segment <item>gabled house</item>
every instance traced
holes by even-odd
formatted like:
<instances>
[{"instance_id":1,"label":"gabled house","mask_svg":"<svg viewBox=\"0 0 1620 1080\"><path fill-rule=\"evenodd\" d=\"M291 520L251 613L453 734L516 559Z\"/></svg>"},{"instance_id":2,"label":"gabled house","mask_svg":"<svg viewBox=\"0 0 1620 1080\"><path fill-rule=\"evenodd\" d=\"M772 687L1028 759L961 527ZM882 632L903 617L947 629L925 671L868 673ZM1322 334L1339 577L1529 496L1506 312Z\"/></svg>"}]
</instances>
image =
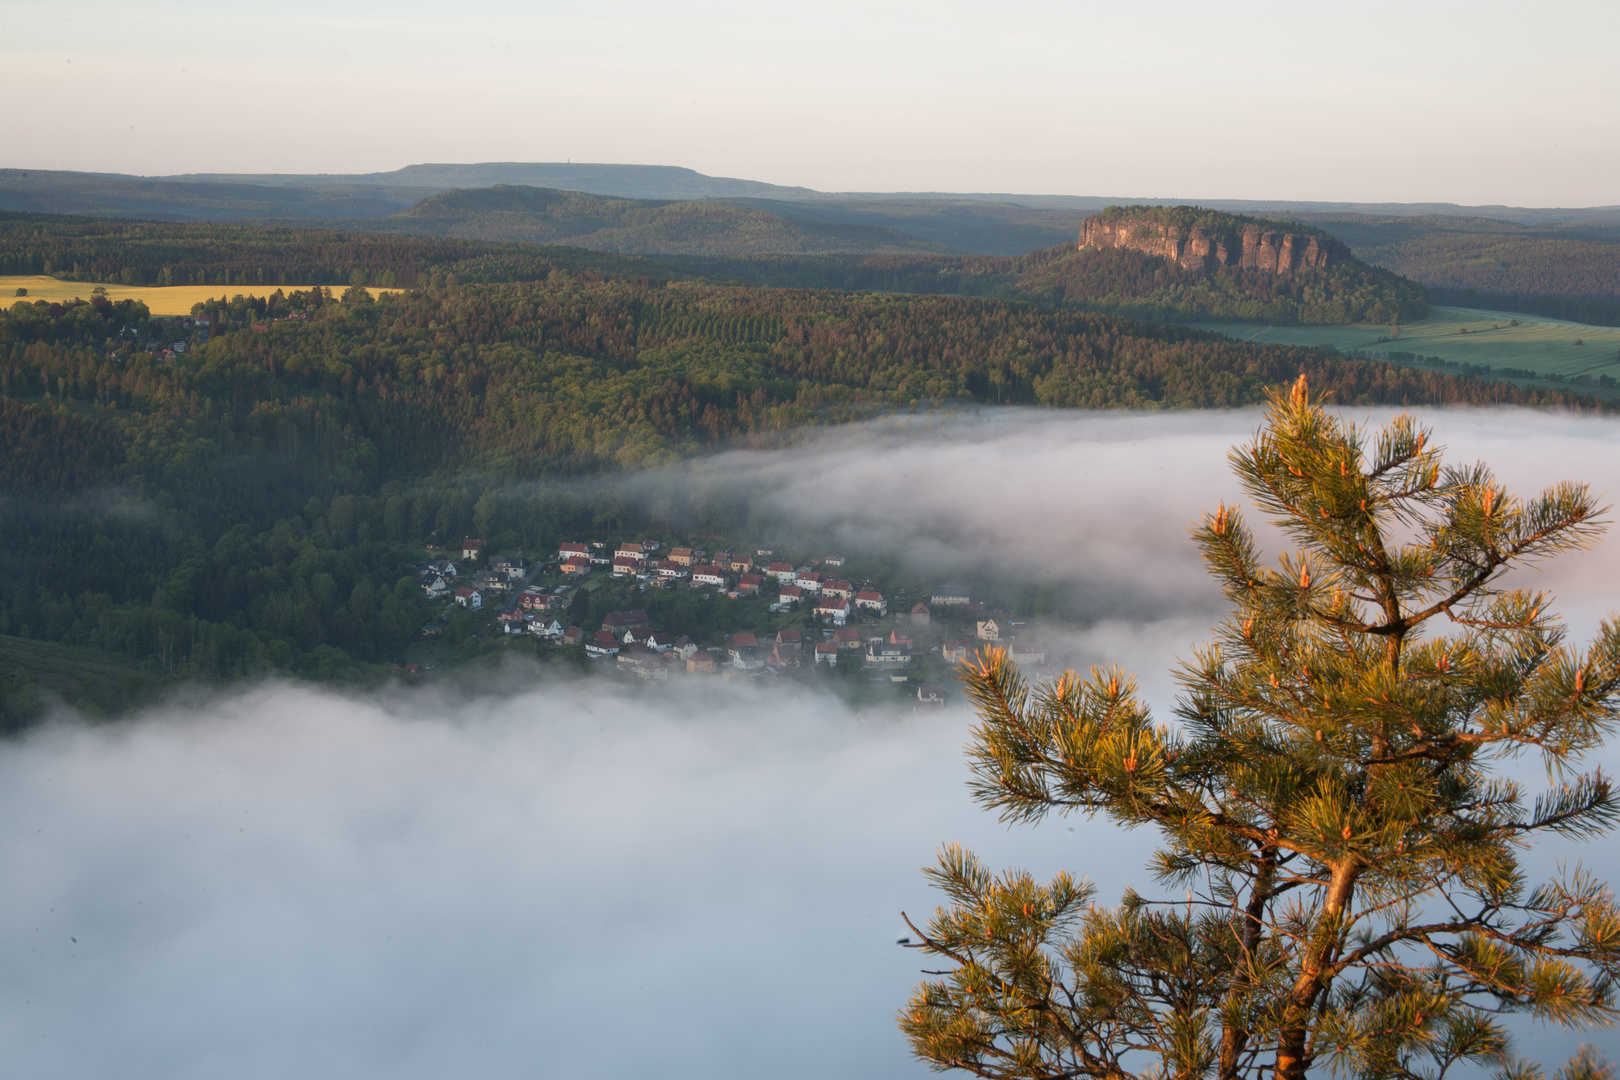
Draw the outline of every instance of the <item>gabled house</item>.
<instances>
[{"instance_id":1,"label":"gabled house","mask_svg":"<svg viewBox=\"0 0 1620 1080\"><path fill-rule=\"evenodd\" d=\"M445 578L436 574L425 580L421 586L421 590L424 596L429 599L438 599L449 594L451 590Z\"/></svg>"},{"instance_id":2,"label":"gabled house","mask_svg":"<svg viewBox=\"0 0 1620 1080\"><path fill-rule=\"evenodd\" d=\"M650 566L661 580L677 580L688 577L690 572L687 567L671 560L657 560Z\"/></svg>"},{"instance_id":3,"label":"gabled house","mask_svg":"<svg viewBox=\"0 0 1620 1080\"><path fill-rule=\"evenodd\" d=\"M545 611L551 608L557 598L547 593L540 586L529 586L520 593L517 602L520 607L528 611Z\"/></svg>"},{"instance_id":4,"label":"gabled house","mask_svg":"<svg viewBox=\"0 0 1620 1080\"><path fill-rule=\"evenodd\" d=\"M941 648L941 661L952 664L965 662L968 658L969 650L966 643L957 639L950 639L943 642Z\"/></svg>"},{"instance_id":5,"label":"gabled house","mask_svg":"<svg viewBox=\"0 0 1620 1080\"><path fill-rule=\"evenodd\" d=\"M684 635L674 641L672 645L672 651L683 659L687 659L699 651L697 646L689 636Z\"/></svg>"},{"instance_id":6,"label":"gabled house","mask_svg":"<svg viewBox=\"0 0 1620 1080\"><path fill-rule=\"evenodd\" d=\"M888 640L890 644L901 645L905 646L909 648L913 646L914 642L910 634L903 631L895 627L891 632Z\"/></svg>"},{"instance_id":7,"label":"gabled house","mask_svg":"<svg viewBox=\"0 0 1620 1080\"><path fill-rule=\"evenodd\" d=\"M472 588L463 587L455 591L454 602L459 605L475 610L481 610L483 598L480 592Z\"/></svg>"},{"instance_id":8,"label":"gabled house","mask_svg":"<svg viewBox=\"0 0 1620 1080\"><path fill-rule=\"evenodd\" d=\"M751 557L745 554L732 554L727 562L728 569L735 573L747 573L753 569L753 562Z\"/></svg>"},{"instance_id":9,"label":"gabled house","mask_svg":"<svg viewBox=\"0 0 1620 1080\"><path fill-rule=\"evenodd\" d=\"M694 587L701 586L724 587L727 583L727 573L721 566L711 565L696 566L692 570L692 583Z\"/></svg>"},{"instance_id":10,"label":"gabled house","mask_svg":"<svg viewBox=\"0 0 1620 1080\"><path fill-rule=\"evenodd\" d=\"M527 629L530 634L539 637L544 640L556 640L562 638L565 632L561 623L554 618L544 615L533 616L528 622Z\"/></svg>"},{"instance_id":11,"label":"gabled house","mask_svg":"<svg viewBox=\"0 0 1620 1080\"><path fill-rule=\"evenodd\" d=\"M497 616L497 621L505 633L509 635L516 635L524 633L526 628L525 615L519 611L504 612Z\"/></svg>"},{"instance_id":12,"label":"gabled house","mask_svg":"<svg viewBox=\"0 0 1620 1080\"><path fill-rule=\"evenodd\" d=\"M988 641L1000 641L1000 629L998 623L993 619L976 621L976 637L981 640Z\"/></svg>"},{"instance_id":13,"label":"gabled house","mask_svg":"<svg viewBox=\"0 0 1620 1080\"><path fill-rule=\"evenodd\" d=\"M832 620L836 625L841 625L846 622L850 611L850 601L844 597L832 596L822 596L816 601L815 612L819 617Z\"/></svg>"},{"instance_id":14,"label":"gabled house","mask_svg":"<svg viewBox=\"0 0 1620 1080\"><path fill-rule=\"evenodd\" d=\"M759 595L763 585L763 575L746 573L739 578L737 590L741 595Z\"/></svg>"},{"instance_id":15,"label":"gabled house","mask_svg":"<svg viewBox=\"0 0 1620 1080\"><path fill-rule=\"evenodd\" d=\"M838 659L839 648L835 643L825 642L816 644L814 648L814 662L819 665L836 666Z\"/></svg>"},{"instance_id":16,"label":"gabled house","mask_svg":"<svg viewBox=\"0 0 1620 1080\"><path fill-rule=\"evenodd\" d=\"M802 587L795 585L782 585L779 591L779 603L786 605L797 605L804 597L805 591Z\"/></svg>"},{"instance_id":17,"label":"gabled house","mask_svg":"<svg viewBox=\"0 0 1620 1080\"><path fill-rule=\"evenodd\" d=\"M627 541L619 544L614 552L614 558L627 557L640 562L646 557L646 552L641 542L637 541Z\"/></svg>"},{"instance_id":18,"label":"gabled house","mask_svg":"<svg viewBox=\"0 0 1620 1080\"><path fill-rule=\"evenodd\" d=\"M853 606L857 609L875 612L881 616L887 613L887 603L880 592L873 590L862 590L857 593Z\"/></svg>"},{"instance_id":19,"label":"gabled house","mask_svg":"<svg viewBox=\"0 0 1620 1080\"><path fill-rule=\"evenodd\" d=\"M929 626L931 621L931 609L925 604L920 602L911 608L909 615L911 623L918 626Z\"/></svg>"},{"instance_id":20,"label":"gabled house","mask_svg":"<svg viewBox=\"0 0 1620 1080\"><path fill-rule=\"evenodd\" d=\"M592 564L589 558L582 556L572 556L562 562L559 567L562 573L573 576L583 576L589 572Z\"/></svg>"},{"instance_id":21,"label":"gabled house","mask_svg":"<svg viewBox=\"0 0 1620 1080\"><path fill-rule=\"evenodd\" d=\"M784 584L791 583L797 575L797 571L789 562L773 561L767 565L766 575L776 579L778 583Z\"/></svg>"},{"instance_id":22,"label":"gabled house","mask_svg":"<svg viewBox=\"0 0 1620 1080\"><path fill-rule=\"evenodd\" d=\"M490 558L488 563L490 571L504 575L510 580L515 580L523 578L526 572L525 560L520 556L495 556Z\"/></svg>"},{"instance_id":23,"label":"gabled house","mask_svg":"<svg viewBox=\"0 0 1620 1080\"><path fill-rule=\"evenodd\" d=\"M786 644L797 648L803 643L803 632L797 628L785 628L776 633L775 640L778 645Z\"/></svg>"},{"instance_id":24,"label":"gabled house","mask_svg":"<svg viewBox=\"0 0 1620 1080\"><path fill-rule=\"evenodd\" d=\"M793 583L804 589L807 594L816 594L820 592L822 576L818 571L802 570L796 573Z\"/></svg>"},{"instance_id":25,"label":"gabled house","mask_svg":"<svg viewBox=\"0 0 1620 1080\"><path fill-rule=\"evenodd\" d=\"M510 586L510 580L506 575L490 570L483 570L475 574L471 581L471 586L486 594L506 592Z\"/></svg>"},{"instance_id":26,"label":"gabled house","mask_svg":"<svg viewBox=\"0 0 1620 1080\"><path fill-rule=\"evenodd\" d=\"M644 609L632 609L611 612L604 616L602 623L603 629L611 632L616 636L622 636L625 632L650 628L650 621Z\"/></svg>"},{"instance_id":27,"label":"gabled house","mask_svg":"<svg viewBox=\"0 0 1620 1080\"><path fill-rule=\"evenodd\" d=\"M762 670L765 665L765 656L762 650L757 647L742 647L733 649L731 653L733 667L742 671L749 671Z\"/></svg>"},{"instance_id":28,"label":"gabled house","mask_svg":"<svg viewBox=\"0 0 1620 1080\"><path fill-rule=\"evenodd\" d=\"M833 631L833 641L840 651L849 651L860 650L862 643L860 631L855 628L840 628Z\"/></svg>"},{"instance_id":29,"label":"gabled house","mask_svg":"<svg viewBox=\"0 0 1620 1080\"><path fill-rule=\"evenodd\" d=\"M689 567L693 565L693 549L689 547L676 547L671 549L668 558L672 561L681 565Z\"/></svg>"},{"instance_id":30,"label":"gabled house","mask_svg":"<svg viewBox=\"0 0 1620 1080\"><path fill-rule=\"evenodd\" d=\"M588 559L591 553L590 547L583 543L570 543L562 543L558 549L557 557L560 563L576 556Z\"/></svg>"},{"instance_id":31,"label":"gabled house","mask_svg":"<svg viewBox=\"0 0 1620 1080\"><path fill-rule=\"evenodd\" d=\"M1021 666L1041 665L1046 663L1046 651L1043 647L1033 642L1025 641L1015 641L1008 646L1009 659Z\"/></svg>"},{"instance_id":32,"label":"gabled house","mask_svg":"<svg viewBox=\"0 0 1620 1080\"><path fill-rule=\"evenodd\" d=\"M823 564L829 567L841 567L845 565L846 561L845 556L836 554L827 556L823 559Z\"/></svg>"},{"instance_id":33,"label":"gabled house","mask_svg":"<svg viewBox=\"0 0 1620 1080\"><path fill-rule=\"evenodd\" d=\"M483 539L468 538L463 541L461 549L461 557L465 560L477 559L482 556L486 545Z\"/></svg>"},{"instance_id":34,"label":"gabled house","mask_svg":"<svg viewBox=\"0 0 1620 1080\"><path fill-rule=\"evenodd\" d=\"M912 654L909 646L899 645L881 641L874 641L867 645L864 663L866 667L877 669L902 669L910 667L912 662Z\"/></svg>"},{"instance_id":35,"label":"gabled house","mask_svg":"<svg viewBox=\"0 0 1620 1080\"><path fill-rule=\"evenodd\" d=\"M828 596L841 597L850 600L854 595L854 590L849 582L838 579L828 579L821 584L821 595Z\"/></svg>"},{"instance_id":36,"label":"gabled house","mask_svg":"<svg viewBox=\"0 0 1620 1080\"><path fill-rule=\"evenodd\" d=\"M930 711L943 709L945 702L945 688L939 684L925 683L918 687L916 704L914 706L914 712Z\"/></svg>"},{"instance_id":37,"label":"gabled house","mask_svg":"<svg viewBox=\"0 0 1620 1080\"><path fill-rule=\"evenodd\" d=\"M715 655L706 651L694 651L685 658L686 669L690 673L712 674L716 670Z\"/></svg>"},{"instance_id":38,"label":"gabled house","mask_svg":"<svg viewBox=\"0 0 1620 1080\"><path fill-rule=\"evenodd\" d=\"M799 650L797 645L787 645L779 642L773 647L769 659L769 663L776 667L797 667L799 663Z\"/></svg>"},{"instance_id":39,"label":"gabled house","mask_svg":"<svg viewBox=\"0 0 1620 1080\"><path fill-rule=\"evenodd\" d=\"M588 636L585 640L585 647L588 655L600 657L617 655L620 650L620 643L611 631L604 629Z\"/></svg>"},{"instance_id":40,"label":"gabled house","mask_svg":"<svg viewBox=\"0 0 1620 1080\"><path fill-rule=\"evenodd\" d=\"M672 637L667 631L654 631L644 639L643 644L653 652L661 654L669 652L673 644Z\"/></svg>"},{"instance_id":41,"label":"gabled house","mask_svg":"<svg viewBox=\"0 0 1620 1080\"><path fill-rule=\"evenodd\" d=\"M616 555L613 559L611 565L611 572L613 576L620 576L633 575L639 573L643 564L638 560L628 556Z\"/></svg>"},{"instance_id":42,"label":"gabled house","mask_svg":"<svg viewBox=\"0 0 1620 1080\"><path fill-rule=\"evenodd\" d=\"M564 632L562 636L562 640L565 645L577 646L582 644L586 636L586 632L581 628L577 626L569 626Z\"/></svg>"},{"instance_id":43,"label":"gabled house","mask_svg":"<svg viewBox=\"0 0 1620 1080\"><path fill-rule=\"evenodd\" d=\"M734 634L727 642L728 653L734 661L742 650L757 649L758 645L757 636L749 632Z\"/></svg>"}]
</instances>

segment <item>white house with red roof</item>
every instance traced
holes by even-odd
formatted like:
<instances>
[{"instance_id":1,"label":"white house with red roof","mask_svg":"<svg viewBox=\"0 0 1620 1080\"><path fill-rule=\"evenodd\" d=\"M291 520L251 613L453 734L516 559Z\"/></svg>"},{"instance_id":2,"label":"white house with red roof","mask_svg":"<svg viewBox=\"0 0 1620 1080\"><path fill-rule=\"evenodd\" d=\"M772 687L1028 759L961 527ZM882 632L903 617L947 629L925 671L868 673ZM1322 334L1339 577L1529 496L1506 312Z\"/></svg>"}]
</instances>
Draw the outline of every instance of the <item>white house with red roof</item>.
<instances>
[{"instance_id":1,"label":"white house with red roof","mask_svg":"<svg viewBox=\"0 0 1620 1080\"><path fill-rule=\"evenodd\" d=\"M853 605L856 609L876 612L880 616L886 614L887 608L887 603L881 593L875 590L863 589L856 594Z\"/></svg>"}]
</instances>

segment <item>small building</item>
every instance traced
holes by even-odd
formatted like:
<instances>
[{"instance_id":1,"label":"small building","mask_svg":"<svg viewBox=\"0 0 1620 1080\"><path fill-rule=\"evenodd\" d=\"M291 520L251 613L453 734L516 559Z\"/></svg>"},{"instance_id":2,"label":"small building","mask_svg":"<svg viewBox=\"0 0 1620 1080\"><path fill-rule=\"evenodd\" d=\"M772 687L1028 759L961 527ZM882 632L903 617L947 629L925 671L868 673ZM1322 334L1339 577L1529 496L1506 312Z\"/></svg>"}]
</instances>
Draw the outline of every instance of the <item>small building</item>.
<instances>
[{"instance_id":1,"label":"small building","mask_svg":"<svg viewBox=\"0 0 1620 1080\"><path fill-rule=\"evenodd\" d=\"M745 573L739 579L737 590L741 595L759 595L763 586L763 576L759 574Z\"/></svg>"},{"instance_id":2,"label":"small building","mask_svg":"<svg viewBox=\"0 0 1620 1080\"><path fill-rule=\"evenodd\" d=\"M828 596L841 597L847 599L852 599L855 591L849 582L833 578L824 581L821 586L821 595Z\"/></svg>"},{"instance_id":3,"label":"small building","mask_svg":"<svg viewBox=\"0 0 1620 1080\"><path fill-rule=\"evenodd\" d=\"M554 618L544 615L530 617L526 628L530 634L545 640L556 640L564 637L565 631L561 623Z\"/></svg>"},{"instance_id":4,"label":"small building","mask_svg":"<svg viewBox=\"0 0 1620 1080\"><path fill-rule=\"evenodd\" d=\"M562 543L558 549L557 556L558 562L564 562L573 557L589 558L591 551L590 547L583 543L570 543Z\"/></svg>"},{"instance_id":5,"label":"small building","mask_svg":"<svg viewBox=\"0 0 1620 1080\"><path fill-rule=\"evenodd\" d=\"M843 597L833 596L823 596L816 601L815 612L819 617L833 621L836 625L841 626L846 622L851 609L849 600Z\"/></svg>"},{"instance_id":6,"label":"small building","mask_svg":"<svg viewBox=\"0 0 1620 1080\"><path fill-rule=\"evenodd\" d=\"M731 652L732 666L741 671L748 671L763 670L766 660L763 650L757 647L734 648Z\"/></svg>"},{"instance_id":7,"label":"small building","mask_svg":"<svg viewBox=\"0 0 1620 1080\"><path fill-rule=\"evenodd\" d=\"M945 585L934 587L930 596L930 601L934 606L947 605L965 605L971 602L971 591L967 586Z\"/></svg>"},{"instance_id":8,"label":"small building","mask_svg":"<svg viewBox=\"0 0 1620 1080\"><path fill-rule=\"evenodd\" d=\"M510 580L506 575L490 570L483 570L475 574L471 581L471 586L487 595L506 592L510 586Z\"/></svg>"},{"instance_id":9,"label":"small building","mask_svg":"<svg viewBox=\"0 0 1620 1080\"><path fill-rule=\"evenodd\" d=\"M585 640L586 653L591 656L602 657L617 655L620 650L620 642L611 631L604 629L588 636Z\"/></svg>"},{"instance_id":10,"label":"small building","mask_svg":"<svg viewBox=\"0 0 1620 1080\"><path fill-rule=\"evenodd\" d=\"M926 604L919 602L910 609L909 618L912 625L925 627L931 624L931 610Z\"/></svg>"},{"instance_id":11,"label":"small building","mask_svg":"<svg viewBox=\"0 0 1620 1080\"><path fill-rule=\"evenodd\" d=\"M887 603L880 592L873 590L862 590L857 593L853 606L857 609L874 612L880 616L885 615L887 611Z\"/></svg>"},{"instance_id":12,"label":"small building","mask_svg":"<svg viewBox=\"0 0 1620 1080\"><path fill-rule=\"evenodd\" d=\"M804 599L805 590L797 585L790 584L781 586L779 593L779 603L786 605L795 605Z\"/></svg>"},{"instance_id":13,"label":"small building","mask_svg":"<svg viewBox=\"0 0 1620 1080\"><path fill-rule=\"evenodd\" d=\"M657 560L651 564L651 568L659 579L667 581L674 581L689 577L690 571L688 567L670 559Z\"/></svg>"},{"instance_id":14,"label":"small building","mask_svg":"<svg viewBox=\"0 0 1620 1080\"><path fill-rule=\"evenodd\" d=\"M825 557L823 561L824 565L831 567L841 567L845 565L846 561L845 556L841 555L830 555Z\"/></svg>"},{"instance_id":15,"label":"small building","mask_svg":"<svg viewBox=\"0 0 1620 1080\"><path fill-rule=\"evenodd\" d=\"M618 577L637 574L641 571L642 565L641 561L628 556L616 555L611 562L611 575Z\"/></svg>"},{"instance_id":16,"label":"small building","mask_svg":"<svg viewBox=\"0 0 1620 1080\"><path fill-rule=\"evenodd\" d=\"M488 565L491 572L503 574L510 580L516 580L524 577L527 569L523 557L519 556L494 556L489 559Z\"/></svg>"},{"instance_id":17,"label":"small building","mask_svg":"<svg viewBox=\"0 0 1620 1080\"><path fill-rule=\"evenodd\" d=\"M821 587L822 576L818 571L800 570L796 574L793 582L809 594L819 594Z\"/></svg>"},{"instance_id":18,"label":"small building","mask_svg":"<svg viewBox=\"0 0 1620 1080\"><path fill-rule=\"evenodd\" d=\"M505 633L509 635L519 635L525 632L526 626L525 615L520 611L504 612L497 616L497 622Z\"/></svg>"},{"instance_id":19,"label":"small building","mask_svg":"<svg viewBox=\"0 0 1620 1080\"><path fill-rule=\"evenodd\" d=\"M464 587L457 590L454 595L454 602L458 605L475 610L481 610L483 598L480 592L472 588Z\"/></svg>"},{"instance_id":20,"label":"small building","mask_svg":"<svg viewBox=\"0 0 1620 1080\"><path fill-rule=\"evenodd\" d=\"M753 569L753 562L751 557L742 553L731 554L726 563L730 571L736 573L747 573Z\"/></svg>"},{"instance_id":21,"label":"small building","mask_svg":"<svg viewBox=\"0 0 1620 1080\"><path fill-rule=\"evenodd\" d=\"M1009 659L1021 666L1035 666L1044 665L1046 661L1046 651L1043 647L1033 642L1025 641L1015 641L1008 646Z\"/></svg>"},{"instance_id":22,"label":"small building","mask_svg":"<svg viewBox=\"0 0 1620 1080\"><path fill-rule=\"evenodd\" d=\"M839 648L835 643L825 642L816 644L814 648L814 661L817 665L836 666L838 659Z\"/></svg>"},{"instance_id":23,"label":"small building","mask_svg":"<svg viewBox=\"0 0 1620 1080\"><path fill-rule=\"evenodd\" d=\"M564 645L578 646L582 644L586 635L582 628L575 626L569 626L563 633L562 640Z\"/></svg>"},{"instance_id":24,"label":"small building","mask_svg":"<svg viewBox=\"0 0 1620 1080\"><path fill-rule=\"evenodd\" d=\"M694 651L685 657L686 668L689 673L712 674L716 669L715 657L712 653L705 651Z\"/></svg>"},{"instance_id":25,"label":"small building","mask_svg":"<svg viewBox=\"0 0 1620 1080\"><path fill-rule=\"evenodd\" d=\"M910 634L897 628L893 628L887 641L891 644L907 646L909 648L914 646L914 641Z\"/></svg>"},{"instance_id":26,"label":"small building","mask_svg":"<svg viewBox=\"0 0 1620 1080\"><path fill-rule=\"evenodd\" d=\"M526 611L548 611L555 603L557 598L547 593L540 586L529 586L520 593L517 599L518 605Z\"/></svg>"},{"instance_id":27,"label":"small building","mask_svg":"<svg viewBox=\"0 0 1620 1080\"><path fill-rule=\"evenodd\" d=\"M582 556L572 556L563 561L559 567L562 573L573 576L583 576L589 573L592 564L589 558Z\"/></svg>"},{"instance_id":28,"label":"small building","mask_svg":"<svg viewBox=\"0 0 1620 1080\"><path fill-rule=\"evenodd\" d=\"M610 612L603 617L602 626L604 630L613 633L615 637L620 637L628 631L650 629L650 621L644 608Z\"/></svg>"},{"instance_id":29,"label":"small building","mask_svg":"<svg viewBox=\"0 0 1620 1080\"><path fill-rule=\"evenodd\" d=\"M990 641L1000 641L1000 629L998 623L993 619L976 621L976 636L979 640Z\"/></svg>"},{"instance_id":30,"label":"small building","mask_svg":"<svg viewBox=\"0 0 1620 1080\"><path fill-rule=\"evenodd\" d=\"M625 557L631 558L638 562L642 561L646 556L646 550L640 541L626 541L619 544L614 552L614 558Z\"/></svg>"},{"instance_id":31,"label":"small building","mask_svg":"<svg viewBox=\"0 0 1620 1080\"><path fill-rule=\"evenodd\" d=\"M683 660L689 658L699 651L696 644L689 636L684 635L674 641L672 645L672 651Z\"/></svg>"},{"instance_id":32,"label":"small building","mask_svg":"<svg viewBox=\"0 0 1620 1080\"><path fill-rule=\"evenodd\" d=\"M941 684L924 683L918 686L917 699L919 704L937 707L943 707L945 700L945 689Z\"/></svg>"},{"instance_id":33,"label":"small building","mask_svg":"<svg viewBox=\"0 0 1620 1080\"><path fill-rule=\"evenodd\" d=\"M661 654L670 652L674 643L672 637L667 631L654 631L645 638L643 643L650 651Z\"/></svg>"},{"instance_id":34,"label":"small building","mask_svg":"<svg viewBox=\"0 0 1620 1080\"><path fill-rule=\"evenodd\" d=\"M434 574L421 585L421 590L424 596L429 599L439 599L451 592L449 585L444 577Z\"/></svg>"},{"instance_id":35,"label":"small building","mask_svg":"<svg viewBox=\"0 0 1620 1080\"><path fill-rule=\"evenodd\" d=\"M723 588L727 583L727 572L720 565L700 565L692 568L692 585L696 587L700 586L719 587Z\"/></svg>"},{"instance_id":36,"label":"small building","mask_svg":"<svg viewBox=\"0 0 1620 1080\"><path fill-rule=\"evenodd\" d=\"M910 667L913 659L910 647L881 641L876 641L868 644L865 654L864 666L873 669L902 669Z\"/></svg>"},{"instance_id":37,"label":"small building","mask_svg":"<svg viewBox=\"0 0 1620 1080\"><path fill-rule=\"evenodd\" d=\"M775 639L777 644L787 644L797 647L803 643L803 632L797 628L785 628L776 632Z\"/></svg>"},{"instance_id":38,"label":"small building","mask_svg":"<svg viewBox=\"0 0 1620 1080\"><path fill-rule=\"evenodd\" d=\"M840 651L854 651L861 649L862 641L860 631L855 628L840 628L833 631L833 642Z\"/></svg>"},{"instance_id":39,"label":"small building","mask_svg":"<svg viewBox=\"0 0 1620 1080\"><path fill-rule=\"evenodd\" d=\"M693 549L689 547L674 547L669 551L668 559L683 566L691 567L694 561L693 554Z\"/></svg>"},{"instance_id":40,"label":"small building","mask_svg":"<svg viewBox=\"0 0 1620 1080\"><path fill-rule=\"evenodd\" d=\"M951 664L967 662L969 651L967 644L963 641L955 639L950 639L943 642L941 648L941 660Z\"/></svg>"},{"instance_id":41,"label":"small building","mask_svg":"<svg viewBox=\"0 0 1620 1080\"><path fill-rule=\"evenodd\" d=\"M789 562L773 561L767 565L766 574L776 579L778 583L785 584L791 583L797 575L797 571Z\"/></svg>"},{"instance_id":42,"label":"small building","mask_svg":"<svg viewBox=\"0 0 1620 1080\"><path fill-rule=\"evenodd\" d=\"M484 539L468 538L463 541L461 549L461 556L465 561L481 557L486 546Z\"/></svg>"},{"instance_id":43,"label":"small building","mask_svg":"<svg viewBox=\"0 0 1620 1080\"><path fill-rule=\"evenodd\" d=\"M734 661L741 650L758 648L757 636L750 632L744 632L733 635L728 641L727 646L728 653Z\"/></svg>"},{"instance_id":44,"label":"small building","mask_svg":"<svg viewBox=\"0 0 1620 1080\"><path fill-rule=\"evenodd\" d=\"M773 648L768 660L771 665L780 668L790 668L799 666L799 649L797 645L789 645L778 642Z\"/></svg>"},{"instance_id":45,"label":"small building","mask_svg":"<svg viewBox=\"0 0 1620 1080\"><path fill-rule=\"evenodd\" d=\"M442 636L442 629L438 624L425 624L421 629L421 634L426 637L438 637Z\"/></svg>"}]
</instances>

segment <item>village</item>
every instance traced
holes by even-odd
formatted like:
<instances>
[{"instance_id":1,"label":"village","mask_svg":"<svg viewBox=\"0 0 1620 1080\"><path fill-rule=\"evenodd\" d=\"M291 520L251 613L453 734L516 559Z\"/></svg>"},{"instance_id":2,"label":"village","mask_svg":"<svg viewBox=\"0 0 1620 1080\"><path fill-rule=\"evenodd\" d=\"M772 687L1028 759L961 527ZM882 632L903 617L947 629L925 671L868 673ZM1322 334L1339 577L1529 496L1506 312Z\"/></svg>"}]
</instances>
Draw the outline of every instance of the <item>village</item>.
<instances>
[{"instance_id":1,"label":"village","mask_svg":"<svg viewBox=\"0 0 1620 1080\"><path fill-rule=\"evenodd\" d=\"M831 680L867 700L910 699L916 712L945 707L958 695L954 669L986 645L998 645L1033 678L1054 675L1045 650L1008 612L988 609L966 585L887 588L837 554L793 559L776 546L724 551L639 539L567 542L532 563L519 553L491 554L483 539L467 538L454 557L429 560L418 572L423 597L443 615L421 631L427 641L447 636L495 638L548 654L575 657L590 668L647 680L692 677Z\"/></svg>"}]
</instances>

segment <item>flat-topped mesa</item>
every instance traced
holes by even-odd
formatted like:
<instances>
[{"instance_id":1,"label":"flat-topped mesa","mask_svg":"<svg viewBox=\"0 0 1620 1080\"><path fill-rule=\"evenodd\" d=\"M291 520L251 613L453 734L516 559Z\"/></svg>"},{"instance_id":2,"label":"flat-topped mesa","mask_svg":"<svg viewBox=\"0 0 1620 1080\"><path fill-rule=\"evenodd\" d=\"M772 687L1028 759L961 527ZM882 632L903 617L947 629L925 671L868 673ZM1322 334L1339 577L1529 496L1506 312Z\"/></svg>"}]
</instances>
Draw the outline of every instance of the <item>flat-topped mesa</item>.
<instances>
[{"instance_id":1,"label":"flat-topped mesa","mask_svg":"<svg viewBox=\"0 0 1620 1080\"><path fill-rule=\"evenodd\" d=\"M1201 226L1181 226L1146 217L1107 217L1099 215L1083 221L1079 238L1079 248L1125 248L1165 258L1197 273L1231 265L1282 274L1304 267L1324 268L1330 264L1329 242L1317 235L1270 230L1249 222L1229 232Z\"/></svg>"}]
</instances>

